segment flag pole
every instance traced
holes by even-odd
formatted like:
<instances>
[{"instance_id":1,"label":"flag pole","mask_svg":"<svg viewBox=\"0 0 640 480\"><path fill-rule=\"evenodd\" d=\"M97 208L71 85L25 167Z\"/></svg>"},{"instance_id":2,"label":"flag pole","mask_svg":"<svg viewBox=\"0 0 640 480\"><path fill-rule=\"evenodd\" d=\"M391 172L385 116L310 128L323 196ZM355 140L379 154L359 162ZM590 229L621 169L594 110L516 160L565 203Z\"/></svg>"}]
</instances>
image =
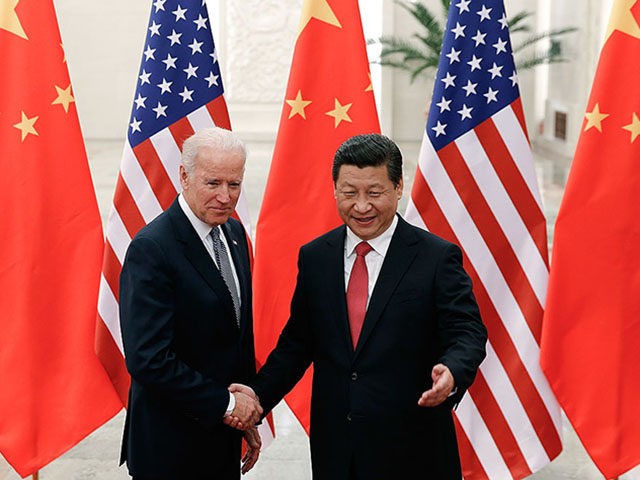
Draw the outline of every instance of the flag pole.
<instances>
[{"instance_id":1,"label":"flag pole","mask_svg":"<svg viewBox=\"0 0 640 480\"><path fill-rule=\"evenodd\" d=\"M32 480L39 480L39 471L35 471L32 475Z\"/></svg>"}]
</instances>

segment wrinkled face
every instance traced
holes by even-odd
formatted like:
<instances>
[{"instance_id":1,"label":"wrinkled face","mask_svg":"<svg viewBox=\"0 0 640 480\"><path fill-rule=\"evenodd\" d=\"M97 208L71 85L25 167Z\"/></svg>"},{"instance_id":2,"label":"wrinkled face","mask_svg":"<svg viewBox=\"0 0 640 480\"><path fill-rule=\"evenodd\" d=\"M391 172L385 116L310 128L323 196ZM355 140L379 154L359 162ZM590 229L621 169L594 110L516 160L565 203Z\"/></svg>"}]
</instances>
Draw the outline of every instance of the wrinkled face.
<instances>
[{"instance_id":1,"label":"wrinkled face","mask_svg":"<svg viewBox=\"0 0 640 480\"><path fill-rule=\"evenodd\" d=\"M209 147L200 147L195 158L194 169L188 174L183 165L180 165L180 179L184 198L192 210L199 219L213 227L225 223L234 210L240 194L244 171L244 161L243 154L239 151L221 152Z\"/></svg>"},{"instance_id":2,"label":"wrinkled face","mask_svg":"<svg viewBox=\"0 0 640 480\"><path fill-rule=\"evenodd\" d=\"M402 178L397 186L389 179L386 166L358 168L352 165L344 165L340 167L334 189L338 212L344 223L360 238L364 240L369 240L377 237L389 227L397 210L398 202L402 195Z\"/></svg>"}]
</instances>

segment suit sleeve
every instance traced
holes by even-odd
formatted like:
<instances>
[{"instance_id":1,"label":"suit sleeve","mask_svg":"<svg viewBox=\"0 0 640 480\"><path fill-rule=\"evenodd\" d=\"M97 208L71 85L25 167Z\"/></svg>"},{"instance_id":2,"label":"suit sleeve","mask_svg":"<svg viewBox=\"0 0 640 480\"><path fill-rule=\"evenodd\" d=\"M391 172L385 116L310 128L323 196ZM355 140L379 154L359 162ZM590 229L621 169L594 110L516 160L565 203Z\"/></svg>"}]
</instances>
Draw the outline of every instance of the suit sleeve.
<instances>
[{"instance_id":1,"label":"suit sleeve","mask_svg":"<svg viewBox=\"0 0 640 480\"><path fill-rule=\"evenodd\" d=\"M229 402L228 386L217 384L179 359L171 348L174 335L174 291L177 286L169 273L170 268L161 247L153 240L147 237L138 237L130 244L120 277L120 315L126 366L133 379L144 387L151 394L174 405L179 412L209 427L221 421Z\"/></svg>"},{"instance_id":2,"label":"suit sleeve","mask_svg":"<svg viewBox=\"0 0 640 480\"><path fill-rule=\"evenodd\" d=\"M302 377L312 361L313 356L312 349L313 344L310 326L310 314L304 278L303 254L301 250L298 261L298 273L296 287L292 299L289 319L282 331L276 346L270 354L251 385L260 399L265 415L289 392Z\"/></svg>"},{"instance_id":3,"label":"suit sleeve","mask_svg":"<svg viewBox=\"0 0 640 480\"><path fill-rule=\"evenodd\" d=\"M443 350L439 362L447 366L453 375L457 392L450 399L452 404L458 403L466 390L470 387L475 377L480 364L486 355L485 348L487 337L487 331L481 320L479 310L474 296L472 292L472 282L462 266L462 253L456 245L450 244L446 249L437 266L436 292L438 319L438 333L440 344Z\"/></svg>"}]
</instances>

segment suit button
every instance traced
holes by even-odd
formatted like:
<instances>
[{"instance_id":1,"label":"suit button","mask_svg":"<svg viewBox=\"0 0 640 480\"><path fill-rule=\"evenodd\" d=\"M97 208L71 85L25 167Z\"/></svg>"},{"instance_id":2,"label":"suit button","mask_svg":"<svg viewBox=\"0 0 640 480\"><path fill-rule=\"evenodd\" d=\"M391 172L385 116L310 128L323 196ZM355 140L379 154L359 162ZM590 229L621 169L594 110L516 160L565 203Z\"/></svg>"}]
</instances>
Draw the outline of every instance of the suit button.
<instances>
[{"instance_id":1,"label":"suit button","mask_svg":"<svg viewBox=\"0 0 640 480\"><path fill-rule=\"evenodd\" d=\"M349 421L350 423L351 419L351 414L349 414L351 413L347 414L347 421Z\"/></svg>"},{"instance_id":2,"label":"suit button","mask_svg":"<svg viewBox=\"0 0 640 480\"><path fill-rule=\"evenodd\" d=\"M359 375L355 372L354 371L351 375L351 378L353 381L357 380L358 376Z\"/></svg>"}]
</instances>

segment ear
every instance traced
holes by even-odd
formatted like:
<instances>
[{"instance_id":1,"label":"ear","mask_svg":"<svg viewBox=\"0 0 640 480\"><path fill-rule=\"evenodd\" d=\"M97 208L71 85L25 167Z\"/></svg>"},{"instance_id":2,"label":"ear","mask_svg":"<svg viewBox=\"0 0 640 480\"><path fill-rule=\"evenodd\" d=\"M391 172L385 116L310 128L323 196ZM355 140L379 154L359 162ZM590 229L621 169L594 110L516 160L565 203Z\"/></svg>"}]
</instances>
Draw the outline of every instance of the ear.
<instances>
[{"instance_id":1,"label":"ear","mask_svg":"<svg viewBox=\"0 0 640 480\"><path fill-rule=\"evenodd\" d=\"M397 197L399 200L402 196L403 190L403 178L401 177L396 187Z\"/></svg>"},{"instance_id":2,"label":"ear","mask_svg":"<svg viewBox=\"0 0 640 480\"><path fill-rule=\"evenodd\" d=\"M179 169L179 173L180 183L184 191L188 178L188 175L185 168L184 169L184 165L180 164Z\"/></svg>"}]
</instances>

